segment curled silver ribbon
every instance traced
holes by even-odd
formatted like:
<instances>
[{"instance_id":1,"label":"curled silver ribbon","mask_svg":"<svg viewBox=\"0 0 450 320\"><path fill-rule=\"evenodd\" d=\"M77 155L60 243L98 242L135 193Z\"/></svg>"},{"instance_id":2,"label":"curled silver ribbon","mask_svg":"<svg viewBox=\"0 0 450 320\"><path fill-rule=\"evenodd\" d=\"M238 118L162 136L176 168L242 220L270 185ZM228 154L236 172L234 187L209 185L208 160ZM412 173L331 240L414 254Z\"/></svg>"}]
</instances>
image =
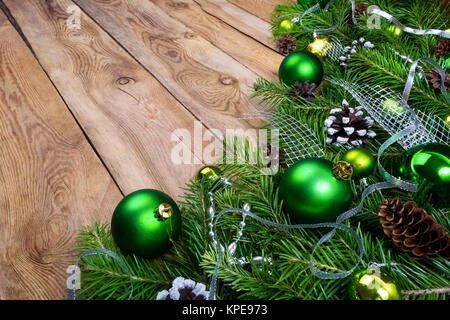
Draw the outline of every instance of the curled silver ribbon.
<instances>
[{"instance_id":1,"label":"curled silver ribbon","mask_svg":"<svg viewBox=\"0 0 450 320\"><path fill-rule=\"evenodd\" d=\"M132 280L131 272L125 263L122 258L115 253L109 250L102 248L94 248L96 249L91 249L84 252L79 256L74 266L75 266L70 276L72 280L72 284L75 285L75 271L78 266L80 260L84 257L91 255L101 254L106 255L114 259L119 262L128 274L131 282ZM75 288L68 288L67 300L75 300ZM129 295L128 300L132 299L134 286L132 281L130 285L131 290Z\"/></svg>"},{"instance_id":2,"label":"curled silver ribbon","mask_svg":"<svg viewBox=\"0 0 450 320\"><path fill-rule=\"evenodd\" d=\"M311 29L304 26L303 22L303 18L311 13L316 11L320 9L320 4L317 4L312 7L308 9L301 15L300 19L300 23L303 28L304 29L308 31L312 32L316 34L324 34L329 33L337 29L339 25L339 21L338 16L337 18L333 12L332 14L332 18L338 20L336 24L329 28L323 29ZM332 0L325 6L324 11L328 11L329 7L333 4L335 0Z\"/></svg>"},{"instance_id":3,"label":"curled silver ribbon","mask_svg":"<svg viewBox=\"0 0 450 320\"><path fill-rule=\"evenodd\" d=\"M378 15L390 21L396 25L405 32L417 35L436 35L445 37L450 39L450 33L441 30L435 29L415 29L405 26L398 20L390 14L382 10L374 8L369 13ZM355 8L356 10L355 0L350 0L352 5L351 15L352 21L357 26L362 29L369 29L368 27L360 25L357 21L355 17Z\"/></svg>"}]
</instances>

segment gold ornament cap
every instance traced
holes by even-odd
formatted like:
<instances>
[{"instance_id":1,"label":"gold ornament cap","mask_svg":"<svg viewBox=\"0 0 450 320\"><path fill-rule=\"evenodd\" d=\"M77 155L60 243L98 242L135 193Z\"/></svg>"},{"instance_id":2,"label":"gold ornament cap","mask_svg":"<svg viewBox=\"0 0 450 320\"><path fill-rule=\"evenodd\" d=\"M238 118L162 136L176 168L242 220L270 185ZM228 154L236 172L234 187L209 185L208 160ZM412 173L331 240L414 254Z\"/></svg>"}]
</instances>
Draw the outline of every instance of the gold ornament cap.
<instances>
[{"instance_id":1,"label":"gold ornament cap","mask_svg":"<svg viewBox=\"0 0 450 320\"><path fill-rule=\"evenodd\" d=\"M340 161L332 168L332 172L336 179L341 180L350 180L352 176L353 172L353 168L351 164L345 161Z\"/></svg>"},{"instance_id":2,"label":"gold ornament cap","mask_svg":"<svg viewBox=\"0 0 450 320\"><path fill-rule=\"evenodd\" d=\"M173 209L171 205L167 203L161 203L158 208L158 212L159 216L165 219L167 219L171 217L173 213Z\"/></svg>"}]
</instances>

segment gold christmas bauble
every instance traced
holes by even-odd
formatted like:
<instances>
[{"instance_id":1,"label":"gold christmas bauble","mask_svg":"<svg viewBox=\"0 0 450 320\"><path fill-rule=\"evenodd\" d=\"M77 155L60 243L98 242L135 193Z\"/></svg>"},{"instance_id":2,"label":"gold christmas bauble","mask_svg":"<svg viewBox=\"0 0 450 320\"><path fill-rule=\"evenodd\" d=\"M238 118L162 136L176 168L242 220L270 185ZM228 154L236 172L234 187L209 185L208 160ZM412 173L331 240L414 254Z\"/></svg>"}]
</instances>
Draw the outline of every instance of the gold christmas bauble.
<instances>
[{"instance_id":1,"label":"gold christmas bauble","mask_svg":"<svg viewBox=\"0 0 450 320\"><path fill-rule=\"evenodd\" d=\"M306 50L320 57L324 57L327 53L332 47L332 45L329 37L325 37L321 38L317 37L307 46Z\"/></svg>"}]
</instances>

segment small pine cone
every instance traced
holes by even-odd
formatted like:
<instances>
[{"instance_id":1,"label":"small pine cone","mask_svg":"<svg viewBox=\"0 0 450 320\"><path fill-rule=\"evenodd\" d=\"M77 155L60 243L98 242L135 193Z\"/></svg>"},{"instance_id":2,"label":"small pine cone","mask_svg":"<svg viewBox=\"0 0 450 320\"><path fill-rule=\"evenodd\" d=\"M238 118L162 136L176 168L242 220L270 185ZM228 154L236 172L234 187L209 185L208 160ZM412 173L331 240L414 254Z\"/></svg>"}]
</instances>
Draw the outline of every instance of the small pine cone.
<instances>
[{"instance_id":1,"label":"small pine cone","mask_svg":"<svg viewBox=\"0 0 450 320\"><path fill-rule=\"evenodd\" d=\"M432 257L437 255L441 255L446 259L450 259L450 237L446 232L443 226L437 223L435 219L422 208L417 208L415 202L409 201L403 204L399 197L392 199L385 199L380 206L379 216L379 220L384 230L384 232L394 243L398 247L404 252L408 252L414 258L418 260L422 259L427 256Z\"/></svg>"},{"instance_id":2,"label":"small pine cone","mask_svg":"<svg viewBox=\"0 0 450 320\"><path fill-rule=\"evenodd\" d=\"M281 54L286 55L287 55L295 51L297 46L297 39L287 34L288 35L279 38L276 43L277 49Z\"/></svg>"},{"instance_id":3,"label":"small pine cone","mask_svg":"<svg viewBox=\"0 0 450 320\"><path fill-rule=\"evenodd\" d=\"M357 19L363 15L367 14L368 12L368 7L366 4L362 3L357 3L355 6L355 15L354 13L355 19ZM349 17L348 20L349 24L353 24L351 13L351 8L348 13Z\"/></svg>"},{"instance_id":4,"label":"small pine cone","mask_svg":"<svg viewBox=\"0 0 450 320\"><path fill-rule=\"evenodd\" d=\"M320 92L316 84L314 83L310 83L307 79L304 83L296 82L295 81L294 87L289 92L291 101L297 101L297 99L295 98L301 97L309 101L310 101L314 100L315 96L319 94Z\"/></svg>"},{"instance_id":5,"label":"small pine cone","mask_svg":"<svg viewBox=\"0 0 450 320\"><path fill-rule=\"evenodd\" d=\"M439 41L438 41L435 46L434 49L434 53L437 58L439 58L443 57L449 53L450 51L450 39L443 39Z\"/></svg>"},{"instance_id":6,"label":"small pine cone","mask_svg":"<svg viewBox=\"0 0 450 320\"><path fill-rule=\"evenodd\" d=\"M164 290L158 293L156 300L208 300L209 293L206 289L205 285L200 283L196 283L192 280L185 279L181 277L177 277L172 284L172 288L168 290Z\"/></svg>"},{"instance_id":7,"label":"small pine cone","mask_svg":"<svg viewBox=\"0 0 450 320\"><path fill-rule=\"evenodd\" d=\"M373 120L369 117L364 117L361 106L355 108L349 108L348 103L345 99L343 102L343 109L337 108L331 110L330 115L325 121L326 131L328 136L327 139L327 144L344 144L348 143L356 147L366 144L368 139L374 138L376 135L374 131L369 130L373 124Z\"/></svg>"},{"instance_id":8,"label":"small pine cone","mask_svg":"<svg viewBox=\"0 0 450 320\"><path fill-rule=\"evenodd\" d=\"M441 90L441 77L436 68L433 68L432 72L428 73L426 77L431 87L439 91ZM450 74L446 72L446 77L444 81L444 83L446 90L450 90Z\"/></svg>"}]
</instances>

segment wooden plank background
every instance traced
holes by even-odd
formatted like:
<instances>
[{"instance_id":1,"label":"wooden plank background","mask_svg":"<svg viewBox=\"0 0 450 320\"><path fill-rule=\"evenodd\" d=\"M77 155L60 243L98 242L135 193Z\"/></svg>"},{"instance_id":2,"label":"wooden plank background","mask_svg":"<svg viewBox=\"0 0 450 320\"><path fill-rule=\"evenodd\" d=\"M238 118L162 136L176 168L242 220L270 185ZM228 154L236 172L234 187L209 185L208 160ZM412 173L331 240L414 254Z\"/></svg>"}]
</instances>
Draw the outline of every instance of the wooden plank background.
<instances>
[{"instance_id":1,"label":"wooden plank background","mask_svg":"<svg viewBox=\"0 0 450 320\"><path fill-rule=\"evenodd\" d=\"M89 0L0 0L0 59L0 260L0 299L64 299L67 267L74 262L72 246L80 227L99 220L108 222L116 205L124 195L141 188L157 188L178 200L181 189L204 162L202 148L208 141L195 145L175 129L183 129L191 135L211 129L245 129L260 126L260 122L238 120L239 115L255 108L257 103L248 99L251 85L259 77L276 80L278 67L283 57L275 51L269 25L272 9L278 4L289 0L119 0L111 1ZM173 164L172 152L175 145L186 146L190 163ZM72 13L67 10L71 5L80 8L81 29L68 29L67 22Z\"/></svg>"}]
</instances>

